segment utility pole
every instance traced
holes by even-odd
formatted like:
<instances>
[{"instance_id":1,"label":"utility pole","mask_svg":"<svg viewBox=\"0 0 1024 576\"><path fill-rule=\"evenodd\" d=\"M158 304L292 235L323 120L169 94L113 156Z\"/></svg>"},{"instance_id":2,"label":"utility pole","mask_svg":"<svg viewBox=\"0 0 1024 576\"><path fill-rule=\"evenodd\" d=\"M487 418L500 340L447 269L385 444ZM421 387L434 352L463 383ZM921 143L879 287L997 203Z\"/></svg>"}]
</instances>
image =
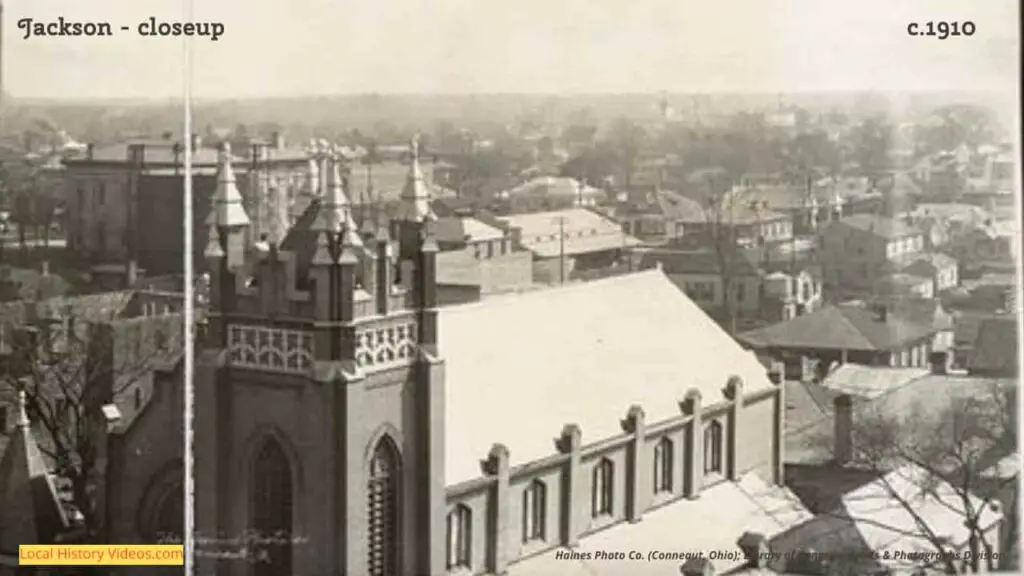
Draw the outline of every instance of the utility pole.
<instances>
[{"instance_id":1,"label":"utility pole","mask_svg":"<svg viewBox=\"0 0 1024 576\"><path fill-rule=\"evenodd\" d=\"M555 219L559 226L559 270L560 284L565 285L565 223L566 219L564 216L560 216Z\"/></svg>"}]
</instances>

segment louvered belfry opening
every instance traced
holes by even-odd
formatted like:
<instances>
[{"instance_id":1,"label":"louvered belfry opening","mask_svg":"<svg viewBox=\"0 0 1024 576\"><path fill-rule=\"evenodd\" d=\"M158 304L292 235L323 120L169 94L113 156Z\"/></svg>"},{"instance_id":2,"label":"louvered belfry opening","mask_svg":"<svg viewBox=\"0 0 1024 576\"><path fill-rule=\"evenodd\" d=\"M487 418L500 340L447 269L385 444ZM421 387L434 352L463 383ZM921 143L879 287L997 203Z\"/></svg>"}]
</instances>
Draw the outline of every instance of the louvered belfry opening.
<instances>
[{"instance_id":1,"label":"louvered belfry opening","mask_svg":"<svg viewBox=\"0 0 1024 576\"><path fill-rule=\"evenodd\" d=\"M253 471L252 516L252 529L256 542L250 547L253 554L253 576L292 576L293 502L293 490L290 464L280 444L275 439L267 439L257 454Z\"/></svg>"},{"instance_id":2,"label":"louvered belfry opening","mask_svg":"<svg viewBox=\"0 0 1024 576\"><path fill-rule=\"evenodd\" d=\"M370 576L396 576L399 572L399 553L398 530L399 508L398 498L400 486L400 464L397 450L390 438L384 437L377 445L370 465L368 487L368 539L368 572Z\"/></svg>"}]
</instances>

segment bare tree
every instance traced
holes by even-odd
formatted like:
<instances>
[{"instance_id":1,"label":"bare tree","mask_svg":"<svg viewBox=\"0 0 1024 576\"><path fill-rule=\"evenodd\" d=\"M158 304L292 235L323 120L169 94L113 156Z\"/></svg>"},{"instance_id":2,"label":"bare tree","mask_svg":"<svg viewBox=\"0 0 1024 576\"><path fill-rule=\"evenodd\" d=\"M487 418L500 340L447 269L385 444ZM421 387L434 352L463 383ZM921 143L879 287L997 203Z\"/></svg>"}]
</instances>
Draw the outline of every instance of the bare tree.
<instances>
[{"instance_id":1,"label":"bare tree","mask_svg":"<svg viewBox=\"0 0 1024 576\"><path fill-rule=\"evenodd\" d=\"M1015 391L994 383L980 394L951 397L949 404L937 412L920 405L901 410L896 414L883 403L867 405L857 416L851 433L852 461L860 470L876 478L870 508L877 513L864 518L850 517L851 521L868 523L897 537L905 537L927 543L935 552L919 561L919 568L938 568L949 574L985 573L1006 568L1006 558L1017 544L1017 475L1006 478L993 477L986 473L1003 457L1017 452ZM951 541L947 522L941 523L926 509L930 508L955 517L966 532L966 541ZM993 530L993 520L1002 513L1002 530ZM912 521L901 523L892 518L901 516Z\"/></svg>"},{"instance_id":2,"label":"bare tree","mask_svg":"<svg viewBox=\"0 0 1024 576\"><path fill-rule=\"evenodd\" d=\"M733 287L735 278L736 260L738 253L735 221L736 197L732 190L731 179L723 169L711 169L703 172L700 176L704 187L703 206L706 240L715 256L722 292L724 319L731 335L735 335L737 331L737 313Z\"/></svg>"},{"instance_id":3,"label":"bare tree","mask_svg":"<svg viewBox=\"0 0 1024 576\"><path fill-rule=\"evenodd\" d=\"M86 541L93 541L102 533L97 490L108 419L104 414L104 406L124 401L159 358L169 359L180 350L181 318L178 314L89 323L66 307L30 319L20 327L5 326L8 343L0 372L0 403L13 404L19 390L25 393L27 410L41 451L54 467L55 474L69 487L71 504L84 528Z\"/></svg>"}]
</instances>

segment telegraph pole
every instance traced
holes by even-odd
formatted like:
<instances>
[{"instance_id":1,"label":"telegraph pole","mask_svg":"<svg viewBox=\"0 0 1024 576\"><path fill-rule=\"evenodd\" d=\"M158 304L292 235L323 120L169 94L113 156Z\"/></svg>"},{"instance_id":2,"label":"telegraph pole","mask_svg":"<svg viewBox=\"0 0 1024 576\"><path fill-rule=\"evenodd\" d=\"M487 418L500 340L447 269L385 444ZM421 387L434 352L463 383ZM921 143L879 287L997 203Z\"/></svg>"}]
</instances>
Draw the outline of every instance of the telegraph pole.
<instances>
[{"instance_id":1,"label":"telegraph pole","mask_svg":"<svg viewBox=\"0 0 1024 576\"><path fill-rule=\"evenodd\" d=\"M559 226L559 272L560 284L565 285L565 223L566 219L564 216L560 216L555 219Z\"/></svg>"}]
</instances>

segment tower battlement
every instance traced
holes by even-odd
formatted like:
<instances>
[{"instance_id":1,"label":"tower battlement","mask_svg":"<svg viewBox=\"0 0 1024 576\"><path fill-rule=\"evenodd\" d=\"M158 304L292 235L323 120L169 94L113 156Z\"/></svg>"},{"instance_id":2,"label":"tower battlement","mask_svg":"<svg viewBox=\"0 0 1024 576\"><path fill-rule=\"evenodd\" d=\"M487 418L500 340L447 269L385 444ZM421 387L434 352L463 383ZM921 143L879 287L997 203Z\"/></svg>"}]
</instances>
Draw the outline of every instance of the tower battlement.
<instances>
[{"instance_id":1,"label":"tower battlement","mask_svg":"<svg viewBox=\"0 0 1024 576\"><path fill-rule=\"evenodd\" d=\"M319 181L305 210L279 244L263 240L250 246L245 244L250 224L228 160L231 151L225 147L210 219L210 242L204 254L209 263L210 315L207 346L227 350L226 361L236 368L311 376L319 362L340 362L353 371L372 372L410 365L436 344L436 252L432 222L414 142L412 163L402 201L409 204L389 230L379 225L376 234L361 234L352 216L341 157L332 149L321 146L310 147L310 181Z\"/></svg>"}]
</instances>

